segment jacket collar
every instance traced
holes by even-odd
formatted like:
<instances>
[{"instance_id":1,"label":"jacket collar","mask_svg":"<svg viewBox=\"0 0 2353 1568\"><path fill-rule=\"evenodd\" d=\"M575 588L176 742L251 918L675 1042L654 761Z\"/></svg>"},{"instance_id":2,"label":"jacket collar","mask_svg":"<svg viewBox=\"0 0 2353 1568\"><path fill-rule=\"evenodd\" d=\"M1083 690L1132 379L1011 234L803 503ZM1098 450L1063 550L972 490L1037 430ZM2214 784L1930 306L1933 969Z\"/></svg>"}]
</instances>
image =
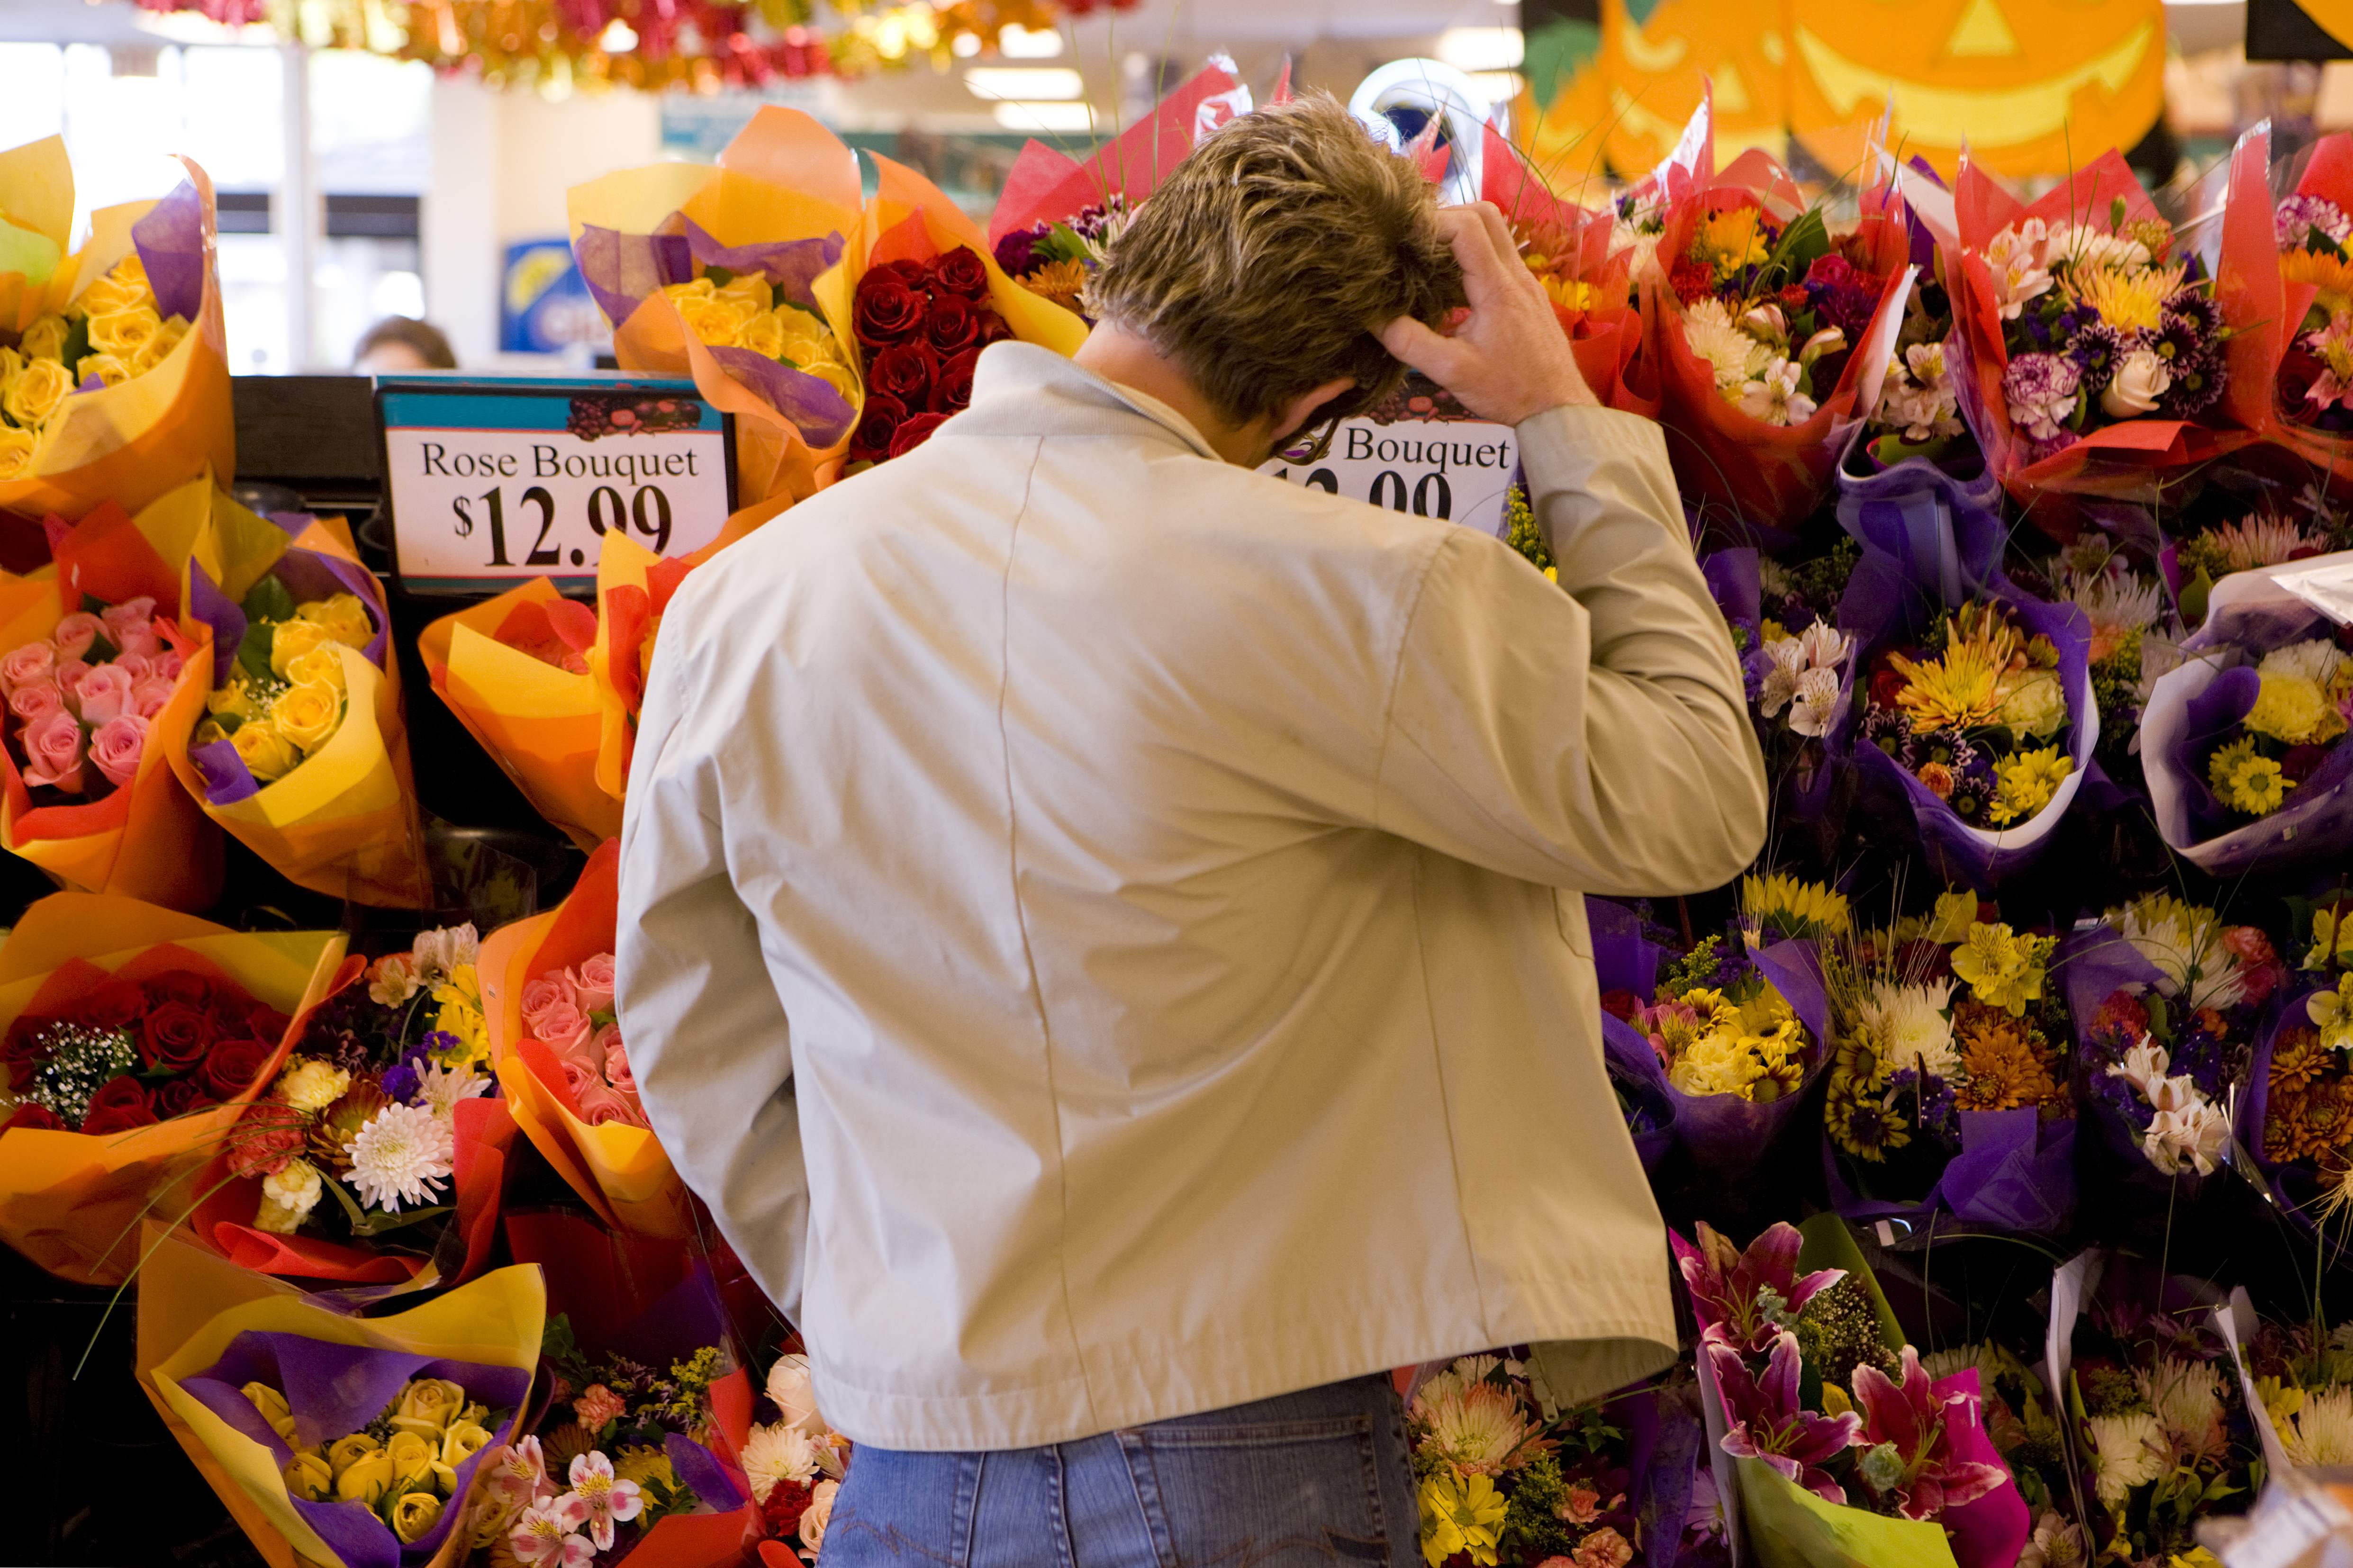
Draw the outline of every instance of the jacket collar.
<instances>
[{"instance_id":1,"label":"jacket collar","mask_svg":"<svg viewBox=\"0 0 2353 1568\"><path fill-rule=\"evenodd\" d=\"M957 434L1030 436L1116 436L1165 441L1216 461L1223 458L1185 417L1156 399L1094 374L1053 351L1015 340L988 346L976 363L971 405L955 421Z\"/></svg>"}]
</instances>

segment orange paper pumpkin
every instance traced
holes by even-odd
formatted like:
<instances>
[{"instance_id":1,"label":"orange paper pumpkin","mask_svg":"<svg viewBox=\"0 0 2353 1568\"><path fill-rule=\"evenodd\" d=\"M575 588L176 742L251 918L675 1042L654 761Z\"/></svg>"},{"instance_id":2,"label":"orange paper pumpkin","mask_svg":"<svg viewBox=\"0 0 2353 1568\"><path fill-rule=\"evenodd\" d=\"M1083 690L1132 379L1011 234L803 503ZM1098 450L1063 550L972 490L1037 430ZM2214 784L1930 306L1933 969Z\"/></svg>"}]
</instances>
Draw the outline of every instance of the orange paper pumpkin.
<instances>
[{"instance_id":1,"label":"orange paper pumpkin","mask_svg":"<svg viewBox=\"0 0 2353 1568\"><path fill-rule=\"evenodd\" d=\"M1746 0L1660 0L1639 20L1627 0L1604 0L1599 74L1609 93L1603 108L1608 163L1622 176L1639 175L1667 155L1712 84L1716 139L1726 158L1755 148L1779 159L1786 150L1788 51L1778 7L1760 7Z\"/></svg>"}]
</instances>

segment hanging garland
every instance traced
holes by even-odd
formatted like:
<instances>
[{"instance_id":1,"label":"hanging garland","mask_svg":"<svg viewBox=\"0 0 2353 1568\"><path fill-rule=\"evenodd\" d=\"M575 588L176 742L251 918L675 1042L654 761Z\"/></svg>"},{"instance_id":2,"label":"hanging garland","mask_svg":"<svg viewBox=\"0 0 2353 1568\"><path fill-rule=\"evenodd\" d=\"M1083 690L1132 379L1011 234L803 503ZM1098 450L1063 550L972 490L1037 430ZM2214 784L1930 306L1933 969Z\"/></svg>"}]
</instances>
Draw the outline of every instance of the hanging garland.
<instances>
[{"instance_id":1,"label":"hanging garland","mask_svg":"<svg viewBox=\"0 0 2353 1568\"><path fill-rule=\"evenodd\" d=\"M194 12L227 26L264 24L314 47L353 49L423 61L444 74L475 74L490 87L528 86L555 97L575 88L710 92L821 75L854 76L926 60L944 69L961 39L975 38L982 51L994 51L1003 29L1051 30L1064 16L1132 8L1138 0L839 0L825 7L844 24L831 32L819 30L819 7L807 0L138 0L151 12Z\"/></svg>"}]
</instances>

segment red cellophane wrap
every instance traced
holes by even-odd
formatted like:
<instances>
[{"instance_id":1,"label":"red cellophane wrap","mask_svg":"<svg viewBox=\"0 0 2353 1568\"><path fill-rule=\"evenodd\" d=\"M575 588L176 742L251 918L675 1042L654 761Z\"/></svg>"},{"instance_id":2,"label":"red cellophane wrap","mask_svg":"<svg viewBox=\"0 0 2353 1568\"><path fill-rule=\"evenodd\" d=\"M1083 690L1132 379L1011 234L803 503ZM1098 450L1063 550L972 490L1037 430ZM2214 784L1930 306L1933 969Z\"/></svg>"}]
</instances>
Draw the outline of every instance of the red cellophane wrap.
<instances>
[{"instance_id":1,"label":"red cellophane wrap","mask_svg":"<svg viewBox=\"0 0 2353 1568\"><path fill-rule=\"evenodd\" d=\"M991 250L1006 236L1042 222L1064 222L1111 195L1124 195L1131 207L1147 198L1193 148L1203 105L1237 90L1240 83L1223 67L1214 63L1175 89L1150 113L1083 163L1033 139L1025 144L1007 177L987 227L987 241Z\"/></svg>"},{"instance_id":2,"label":"red cellophane wrap","mask_svg":"<svg viewBox=\"0 0 2353 1568\"><path fill-rule=\"evenodd\" d=\"M2122 156L2112 149L2031 204L2021 201L1979 164L1965 163L1954 190L1958 253L1942 258L1963 362L1955 370L1963 408L1992 468L2011 496L2039 527L2063 541L2081 527L2075 501L2088 498L2154 502L2169 479L2256 440L2241 384L2243 350L2234 342L2230 361L2232 384L2210 422L2144 417L2124 420L2091 432L2041 461L2026 461L2027 443L2013 431L2002 384L2010 360L1985 247L2004 228L2038 217L2047 224L2099 222L2103 226L2115 201L2124 199L2126 219L2162 219ZM2249 325L2244 290L2218 288L2223 322L2234 330Z\"/></svg>"},{"instance_id":3,"label":"red cellophane wrap","mask_svg":"<svg viewBox=\"0 0 2353 1568\"><path fill-rule=\"evenodd\" d=\"M202 1197L189 1219L198 1238L243 1268L280 1277L353 1284L398 1283L417 1279L428 1260L416 1254L376 1250L314 1237L263 1231L249 1223L260 1206L261 1179L232 1177L225 1152L209 1165L195 1185ZM506 1162L517 1128L503 1099L477 1098L459 1101L454 1109L456 1138L452 1197L457 1228L465 1240L463 1261L455 1271L427 1282L451 1286L475 1276L487 1261L496 1229ZM366 960L355 955L346 958L320 1005L365 980ZM316 1005L298 1018L289 1038L299 1042ZM403 1241L414 1241L413 1231L393 1233Z\"/></svg>"},{"instance_id":4,"label":"red cellophane wrap","mask_svg":"<svg viewBox=\"0 0 2353 1568\"><path fill-rule=\"evenodd\" d=\"M1588 385L1603 405L1656 419L1661 405L1651 363L1640 356L1643 318L1630 302L1632 252L1609 249L1615 215L1607 207L1593 211L1555 195L1525 163L1509 142L1487 128L1482 167L1482 199L1492 203L1547 257L1562 278L1591 286L1595 301L1581 310L1554 306Z\"/></svg>"},{"instance_id":5,"label":"red cellophane wrap","mask_svg":"<svg viewBox=\"0 0 2353 1568\"><path fill-rule=\"evenodd\" d=\"M0 951L0 1026L25 1016L52 1016L111 980L134 981L178 969L226 980L289 1020L252 1082L225 1102L116 1133L86 1133L25 1126L0 1131L0 1238L47 1271L77 1283L114 1285L129 1277L140 1254L132 1232L142 1215L167 1221L185 1210L197 1191L185 1182L230 1134L247 1105L275 1078L295 1037L292 1019L314 1006L342 960L343 937L332 931L242 933L149 904L107 895L60 893L32 904Z\"/></svg>"},{"instance_id":6,"label":"red cellophane wrap","mask_svg":"<svg viewBox=\"0 0 2353 1568\"><path fill-rule=\"evenodd\" d=\"M2312 282L2287 283L2283 277L2269 184L2269 125L2263 121L2243 134L2234 149L2217 278L2226 320L2247 323L2228 344L2230 376L2224 402L2234 422L2261 429L2264 437L2339 479L2353 479L2353 435L2316 428L2295 416L2300 407L2279 384L2282 368L2317 289ZM2353 213L2353 135L2338 132L2317 142L2294 194L2322 198Z\"/></svg>"},{"instance_id":7,"label":"red cellophane wrap","mask_svg":"<svg viewBox=\"0 0 2353 1568\"><path fill-rule=\"evenodd\" d=\"M1669 206L1654 268L1642 280L1646 353L1654 364L1669 453L1685 501L1712 532L1731 543L1754 543L1786 539L1818 509L1845 444L1874 405L1909 289L1908 235L1902 222L1885 211L1865 214L1853 235L1838 247L1857 268L1881 279L1880 302L1860 342L1852 345L1834 387L1818 393L1816 413L1799 424L1778 427L1750 416L1716 391L1712 368L1688 347L1683 324L1683 307L1665 280L1665 269L1688 248L1699 223L1717 212L1757 205L1778 222L1791 222L1804 211L1799 192L1785 169L1760 150L1751 149L1710 180L1698 177L1712 160L1712 142L1702 137L1694 157L1681 148L1653 178Z\"/></svg>"}]
</instances>

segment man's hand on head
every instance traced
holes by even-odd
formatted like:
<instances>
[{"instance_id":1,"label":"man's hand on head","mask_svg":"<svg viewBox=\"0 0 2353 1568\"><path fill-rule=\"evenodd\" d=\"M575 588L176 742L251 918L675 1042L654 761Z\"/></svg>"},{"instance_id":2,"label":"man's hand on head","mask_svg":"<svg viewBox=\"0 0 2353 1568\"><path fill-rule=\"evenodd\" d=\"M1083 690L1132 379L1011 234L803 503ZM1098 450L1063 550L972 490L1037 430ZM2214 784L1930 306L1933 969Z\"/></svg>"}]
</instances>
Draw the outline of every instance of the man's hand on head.
<instances>
[{"instance_id":1,"label":"man's hand on head","mask_svg":"<svg viewBox=\"0 0 2353 1568\"><path fill-rule=\"evenodd\" d=\"M1442 210L1437 217L1461 268L1469 310L1444 335L1411 317L1401 317L1380 330L1381 342L1396 358L1445 386L1472 414L1514 426L1530 416L1561 405L1597 405L1541 284L1521 261L1511 231L1499 209L1488 202Z\"/></svg>"}]
</instances>

